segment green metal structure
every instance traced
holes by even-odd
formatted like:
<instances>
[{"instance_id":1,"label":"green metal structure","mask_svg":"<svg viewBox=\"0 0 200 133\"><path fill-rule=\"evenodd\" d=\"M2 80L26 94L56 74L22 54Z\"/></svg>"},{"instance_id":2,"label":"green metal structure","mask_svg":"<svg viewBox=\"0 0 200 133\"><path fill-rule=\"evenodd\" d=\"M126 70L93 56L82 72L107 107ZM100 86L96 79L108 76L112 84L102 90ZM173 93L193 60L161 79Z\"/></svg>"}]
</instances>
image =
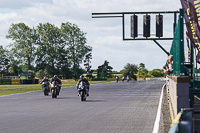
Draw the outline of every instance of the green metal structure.
<instances>
[{"instance_id":1,"label":"green metal structure","mask_svg":"<svg viewBox=\"0 0 200 133\"><path fill-rule=\"evenodd\" d=\"M185 75L184 68L185 70L184 61L184 35L183 18L183 10L181 9L180 11L178 23L175 28L174 36L170 52L170 55L173 55L173 73L172 71L171 75L180 76Z\"/></svg>"},{"instance_id":2,"label":"green metal structure","mask_svg":"<svg viewBox=\"0 0 200 133\"><path fill-rule=\"evenodd\" d=\"M171 75L181 76L183 75L187 75L186 73L188 72L190 79L190 92L189 90L190 98L190 107L193 108L194 108L194 97L195 95L200 96L200 81L196 74L195 73L195 57L194 59L195 54L194 53L194 49L192 45L190 46L191 52L191 57L189 61L190 62L184 62L184 23L183 18L184 16L183 9L180 10L179 20L177 25L175 29L174 37L170 52L171 55L173 55L173 71ZM194 113L200 113L200 110L194 110Z\"/></svg>"},{"instance_id":3,"label":"green metal structure","mask_svg":"<svg viewBox=\"0 0 200 133\"><path fill-rule=\"evenodd\" d=\"M155 42L167 55L173 55L173 72L169 75L180 76L184 76L186 75L190 77L190 107L193 108L194 102L194 95L200 95L200 79L199 81L195 75L195 68L194 63L195 65L194 54L194 49L191 44L190 50L191 48L191 57L189 62L185 62L184 59L184 13L183 9L180 9L180 11L175 11L155 12L127 12L107 13L92 13L92 18L122 18L122 33L123 39L124 41L133 40L151 40ZM128 14L133 14L131 15L138 14L145 14L143 15L152 14L173 14L174 16L174 25L173 23L174 37L172 38L167 38L161 37L163 38L158 37L154 38L149 37L139 38L126 38L125 35L125 15L127 15ZM158 40L173 40L171 47L170 52L166 51L157 41ZM200 111L196 110L195 113L200 113ZM179 14L178 19L178 24L177 21L177 14Z\"/></svg>"}]
</instances>

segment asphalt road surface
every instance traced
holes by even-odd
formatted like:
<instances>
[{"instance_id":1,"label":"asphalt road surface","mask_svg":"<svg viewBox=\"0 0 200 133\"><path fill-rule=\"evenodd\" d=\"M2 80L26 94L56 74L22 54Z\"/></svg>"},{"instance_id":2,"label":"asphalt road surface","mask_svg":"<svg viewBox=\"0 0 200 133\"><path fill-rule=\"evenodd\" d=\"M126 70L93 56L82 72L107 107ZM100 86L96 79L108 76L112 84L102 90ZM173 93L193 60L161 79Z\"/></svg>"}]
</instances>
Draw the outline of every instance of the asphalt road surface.
<instances>
[{"instance_id":1,"label":"asphalt road surface","mask_svg":"<svg viewBox=\"0 0 200 133\"><path fill-rule=\"evenodd\" d=\"M51 96L44 96L42 91L33 92L4 96L0 96L0 133L152 133L157 112L162 86L165 82L161 81L141 82L120 82L118 83L113 82L95 85L91 85L90 95L85 102L81 102L79 97L77 96L77 92L75 87L62 88L60 95L57 99L52 99Z\"/></svg>"}]
</instances>

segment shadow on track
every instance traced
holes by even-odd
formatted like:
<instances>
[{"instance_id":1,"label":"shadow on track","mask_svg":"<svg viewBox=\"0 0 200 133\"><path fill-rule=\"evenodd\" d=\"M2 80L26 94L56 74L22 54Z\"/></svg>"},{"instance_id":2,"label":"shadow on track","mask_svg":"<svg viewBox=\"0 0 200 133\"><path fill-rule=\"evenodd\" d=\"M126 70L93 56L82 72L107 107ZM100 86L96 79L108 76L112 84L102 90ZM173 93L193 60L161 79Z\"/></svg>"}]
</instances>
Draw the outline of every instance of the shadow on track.
<instances>
[{"instance_id":1,"label":"shadow on track","mask_svg":"<svg viewBox=\"0 0 200 133\"><path fill-rule=\"evenodd\" d=\"M84 102L106 102L106 100L87 100Z\"/></svg>"},{"instance_id":2,"label":"shadow on track","mask_svg":"<svg viewBox=\"0 0 200 133\"><path fill-rule=\"evenodd\" d=\"M57 100L61 99L59 100L66 99L78 99L75 97L58 97L54 99L59 99Z\"/></svg>"}]
</instances>

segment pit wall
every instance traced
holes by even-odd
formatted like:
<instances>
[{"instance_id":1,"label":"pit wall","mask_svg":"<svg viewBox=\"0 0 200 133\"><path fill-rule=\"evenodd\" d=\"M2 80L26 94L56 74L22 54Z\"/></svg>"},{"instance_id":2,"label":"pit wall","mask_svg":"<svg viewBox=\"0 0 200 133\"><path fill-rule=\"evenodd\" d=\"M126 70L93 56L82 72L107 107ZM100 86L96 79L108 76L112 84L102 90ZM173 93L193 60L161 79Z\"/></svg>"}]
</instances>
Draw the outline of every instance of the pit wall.
<instances>
[{"instance_id":1,"label":"pit wall","mask_svg":"<svg viewBox=\"0 0 200 133\"><path fill-rule=\"evenodd\" d=\"M167 86L168 96L170 110L171 118L174 119L177 114L181 111L181 108L189 108L189 76L168 76Z\"/></svg>"}]
</instances>

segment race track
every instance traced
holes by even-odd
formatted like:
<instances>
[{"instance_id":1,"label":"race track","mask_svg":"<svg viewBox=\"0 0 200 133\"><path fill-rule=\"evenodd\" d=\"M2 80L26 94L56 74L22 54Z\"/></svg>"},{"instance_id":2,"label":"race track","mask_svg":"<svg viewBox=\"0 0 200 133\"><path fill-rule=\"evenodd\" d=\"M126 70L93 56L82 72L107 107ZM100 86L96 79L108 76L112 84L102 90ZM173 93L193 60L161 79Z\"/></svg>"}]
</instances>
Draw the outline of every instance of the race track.
<instances>
[{"instance_id":1,"label":"race track","mask_svg":"<svg viewBox=\"0 0 200 133\"><path fill-rule=\"evenodd\" d=\"M57 99L52 99L51 96L44 96L42 91L3 96L0 96L0 133L152 133L156 116L162 87L164 83L163 81L152 81L148 82L121 82L117 83L113 82L103 84L91 85L90 95L85 102L81 102L79 97L77 95L76 87L70 87L62 88L60 95Z\"/></svg>"}]
</instances>

